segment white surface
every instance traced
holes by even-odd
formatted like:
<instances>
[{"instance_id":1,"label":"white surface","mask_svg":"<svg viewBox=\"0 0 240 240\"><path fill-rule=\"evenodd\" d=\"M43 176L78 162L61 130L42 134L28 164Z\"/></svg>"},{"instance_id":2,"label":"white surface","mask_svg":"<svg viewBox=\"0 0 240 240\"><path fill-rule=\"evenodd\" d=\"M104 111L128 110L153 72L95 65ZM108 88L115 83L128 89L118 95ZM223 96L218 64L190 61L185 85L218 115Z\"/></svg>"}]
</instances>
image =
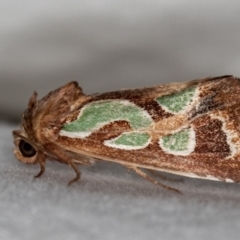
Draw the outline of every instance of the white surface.
<instances>
[{"instance_id":1,"label":"white surface","mask_svg":"<svg viewBox=\"0 0 240 240\"><path fill-rule=\"evenodd\" d=\"M38 166L26 166L15 159L11 150L13 146L11 132L14 127L0 122L0 240L14 239L35 240L49 239L53 240L98 239L107 240L118 239L135 240L158 239L198 240L207 239L216 240L239 239L240 230L240 193L238 184L183 178L185 182L177 182L161 181L184 192L183 196L160 188L131 173L117 165L105 163L99 164L93 169L82 169L82 180L69 188L66 183L73 177L73 173L67 166L56 163L47 164L46 174L39 179L33 181L33 177L38 171Z\"/></svg>"}]
</instances>

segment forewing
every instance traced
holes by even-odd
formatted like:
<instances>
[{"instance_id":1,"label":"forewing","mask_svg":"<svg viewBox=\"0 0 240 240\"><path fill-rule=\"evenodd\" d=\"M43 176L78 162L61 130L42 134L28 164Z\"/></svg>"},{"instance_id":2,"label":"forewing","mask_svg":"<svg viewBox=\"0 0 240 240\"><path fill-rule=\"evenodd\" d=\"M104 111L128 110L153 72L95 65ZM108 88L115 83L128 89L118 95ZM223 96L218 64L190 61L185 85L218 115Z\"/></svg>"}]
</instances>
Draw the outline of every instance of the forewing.
<instances>
[{"instance_id":1,"label":"forewing","mask_svg":"<svg viewBox=\"0 0 240 240\"><path fill-rule=\"evenodd\" d=\"M71 151L105 160L131 165L188 175L194 174L200 177L215 176L219 179L228 179L229 174L239 165L237 158L239 150L238 133L239 112L238 108L239 102L240 85L238 79L230 76L191 81L186 83L157 86L153 88L117 91L93 96L89 102L70 115L60 132L58 141L60 146ZM238 171L230 176L235 181L239 181Z\"/></svg>"}]
</instances>

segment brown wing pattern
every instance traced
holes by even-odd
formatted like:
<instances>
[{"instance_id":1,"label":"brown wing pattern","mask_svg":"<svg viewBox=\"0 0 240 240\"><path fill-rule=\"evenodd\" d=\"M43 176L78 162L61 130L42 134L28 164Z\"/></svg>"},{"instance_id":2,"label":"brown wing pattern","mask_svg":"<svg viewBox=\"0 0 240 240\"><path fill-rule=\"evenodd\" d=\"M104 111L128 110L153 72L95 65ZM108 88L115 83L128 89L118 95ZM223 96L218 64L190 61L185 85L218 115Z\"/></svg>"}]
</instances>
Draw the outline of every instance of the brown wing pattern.
<instances>
[{"instance_id":1,"label":"brown wing pattern","mask_svg":"<svg viewBox=\"0 0 240 240\"><path fill-rule=\"evenodd\" d=\"M103 143L110 139L114 139L124 132L131 132L135 131L127 119L116 119L103 125L99 128L91 132L91 135L81 138L74 138L62 135L59 136L57 142L60 146L74 152L102 159L103 160L118 162L124 164L159 170L186 175L195 175L209 178L213 177L227 181L240 181L240 164L238 159L240 142L239 139L239 121L240 83L239 79L229 76L219 77L174 84L157 86L152 88L125 90L101 94L93 96L89 99L87 103L94 103L115 100L126 100L134 104L148 113L151 117L153 121L149 127L136 130L147 132L151 137L151 142L146 146L140 149L121 149L107 146ZM185 109L181 109L177 112L172 111L170 106L164 103L165 99L163 101L163 105L159 104L158 99L165 96L174 96L179 93L183 92L192 87L196 87L194 96L192 101L187 103ZM171 141L184 141L179 133L185 129L190 129L194 131L194 135L189 137L190 141L194 141L193 145L190 144L191 151L182 155L179 150L171 150ZM69 115L67 120L69 122L76 120L80 111L86 106L86 101L76 110ZM161 148L160 139L164 140L166 149ZM171 138L167 137L175 136Z\"/></svg>"}]
</instances>

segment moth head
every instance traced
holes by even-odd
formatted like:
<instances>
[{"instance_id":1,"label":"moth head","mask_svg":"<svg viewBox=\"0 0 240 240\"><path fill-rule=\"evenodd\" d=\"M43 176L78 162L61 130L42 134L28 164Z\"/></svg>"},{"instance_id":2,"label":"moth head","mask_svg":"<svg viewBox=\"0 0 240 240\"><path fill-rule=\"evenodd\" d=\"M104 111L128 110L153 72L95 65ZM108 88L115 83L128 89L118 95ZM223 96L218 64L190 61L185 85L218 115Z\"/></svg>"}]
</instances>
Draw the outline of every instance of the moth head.
<instances>
[{"instance_id":1,"label":"moth head","mask_svg":"<svg viewBox=\"0 0 240 240\"><path fill-rule=\"evenodd\" d=\"M14 153L17 159L24 163L33 164L44 161L47 155L42 149L41 151L42 143L46 144L49 140L49 138L55 138L55 132L61 127L62 123L69 112L74 110L80 104L85 101L87 101L89 97L83 94L81 87L78 86L78 83L73 81L47 94L46 96L39 100L37 100L37 94L38 93L34 92L29 101L27 109L23 112L22 116L21 125L21 130L13 131L14 142L15 146ZM52 158L55 156L49 156Z\"/></svg>"},{"instance_id":2,"label":"moth head","mask_svg":"<svg viewBox=\"0 0 240 240\"><path fill-rule=\"evenodd\" d=\"M39 152L35 146L31 143L25 135L23 131L19 130L15 131L13 131L14 142L15 146L14 153L17 159L22 162L25 163L30 164L34 164L38 163L38 158Z\"/></svg>"}]
</instances>

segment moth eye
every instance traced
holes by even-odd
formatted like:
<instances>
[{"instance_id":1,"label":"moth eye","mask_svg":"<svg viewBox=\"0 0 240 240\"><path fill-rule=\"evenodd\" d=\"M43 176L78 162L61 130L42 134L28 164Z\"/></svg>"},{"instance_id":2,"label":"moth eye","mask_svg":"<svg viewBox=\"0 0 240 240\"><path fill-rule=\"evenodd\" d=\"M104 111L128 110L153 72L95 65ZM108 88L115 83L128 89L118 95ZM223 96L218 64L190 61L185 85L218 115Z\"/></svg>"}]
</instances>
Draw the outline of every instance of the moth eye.
<instances>
[{"instance_id":1,"label":"moth eye","mask_svg":"<svg viewBox=\"0 0 240 240\"><path fill-rule=\"evenodd\" d=\"M31 144L30 144L23 140L20 140L19 145L19 149L21 153L24 157L34 157L32 156L36 155L36 151Z\"/></svg>"}]
</instances>

